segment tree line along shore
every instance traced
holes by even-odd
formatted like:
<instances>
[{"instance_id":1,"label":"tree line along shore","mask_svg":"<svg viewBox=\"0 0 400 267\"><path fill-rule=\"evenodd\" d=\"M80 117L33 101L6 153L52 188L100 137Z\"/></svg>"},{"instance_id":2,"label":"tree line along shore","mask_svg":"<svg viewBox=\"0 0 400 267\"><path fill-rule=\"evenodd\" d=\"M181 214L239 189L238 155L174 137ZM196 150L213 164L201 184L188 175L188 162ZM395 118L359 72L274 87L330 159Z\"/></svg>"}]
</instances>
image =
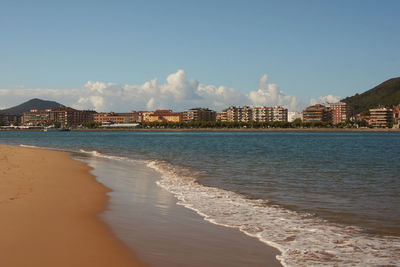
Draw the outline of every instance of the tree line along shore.
<instances>
[{"instance_id":1,"label":"tree line along shore","mask_svg":"<svg viewBox=\"0 0 400 267\"><path fill-rule=\"evenodd\" d=\"M191 122L187 123L181 122L177 123L169 122L148 122L138 123L133 126L120 124L113 127L105 127L100 123L96 123L92 122L84 123L80 126L75 128L69 128L70 131L132 131L245 131L249 132L253 131L257 132L266 131L283 131L304 132L308 131L339 132L347 131L360 132L400 132L400 128L376 128L369 126L360 126L350 122L336 125L331 123L323 122L304 123L300 120L296 120L293 122L223 122L218 121L214 122ZM0 127L0 131L43 131L47 127L43 126L27 127L21 128L17 126L13 127Z\"/></svg>"}]
</instances>

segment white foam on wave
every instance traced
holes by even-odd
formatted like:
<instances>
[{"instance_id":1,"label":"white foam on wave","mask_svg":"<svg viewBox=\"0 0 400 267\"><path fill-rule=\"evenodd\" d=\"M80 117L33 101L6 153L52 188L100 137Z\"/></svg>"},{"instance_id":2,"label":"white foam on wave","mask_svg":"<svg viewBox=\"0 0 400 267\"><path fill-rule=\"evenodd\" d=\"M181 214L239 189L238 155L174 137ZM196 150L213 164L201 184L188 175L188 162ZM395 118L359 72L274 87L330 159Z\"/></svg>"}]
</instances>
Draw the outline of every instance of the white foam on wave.
<instances>
[{"instance_id":1,"label":"white foam on wave","mask_svg":"<svg viewBox=\"0 0 400 267\"><path fill-rule=\"evenodd\" d=\"M334 224L311 215L294 212L275 205L271 205L262 200L253 200L233 192L217 188L200 185L191 175L191 170L186 170L189 175L184 175L185 170L171 165L160 161L149 161L147 166L154 169L162 174L162 179L156 183L176 196L179 204L195 211L209 221L215 224L238 229L250 236L256 237L263 242L280 250L282 254L277 257L284 266L396 266L400 265L400 237L382 237L366 234L356 227Z\"/></svg>"},{"instance_id":2,"label":"white foam on wave","mask_svg":"<svg viewBox=\"0 0 400 267\"><path fill-rule=\"evenodd\" d=\"M85 154L92 155L92 156L101 158L114 160L132 162L136 162L143 163L147 164L149 160L135 159L123 156L118 156L106 154L95 150L89 150L79 149L79 152Z\"/></svg>"},{"instance_id":3,"label":"white foam on wave","mask_svg":"<svg viewBox=\"0 0 400 267\"><path fill-rule=\"evenodd\" d=\"M108 155L97 151L88 151L81 149L80 152L107 159L147 163L147 166L161 173L162 179L157 182L159 186L174 194L178 200L178 204L195 211L206 220L217 225L238 229L248 235L256 238L265 243L278 249L282 253L277 257L284 266L400 266L400 237L382 237L365 234L358 227L335 224L308 214L299 213L274 205L268 204L265 200L249 199L237 193L217 188L200 185L193 176L194 171L171 165L162 161L154 161L135 159L125 157Z\"/></svg>"},{"instance_id":4,"label":"white foam on wave","mask_svg":"<svg viewBox=\"0 0 400 267\"><path fill-rule=\"evenodd\" d=\"M80 149L79 152L86 154L88 154L97 157L109 159L118 160L130 161L132 159L130 159L126 157L115 156L109 155L99 152L95 150L89 151L82 149Z\"/></svg>"}]
</instances>

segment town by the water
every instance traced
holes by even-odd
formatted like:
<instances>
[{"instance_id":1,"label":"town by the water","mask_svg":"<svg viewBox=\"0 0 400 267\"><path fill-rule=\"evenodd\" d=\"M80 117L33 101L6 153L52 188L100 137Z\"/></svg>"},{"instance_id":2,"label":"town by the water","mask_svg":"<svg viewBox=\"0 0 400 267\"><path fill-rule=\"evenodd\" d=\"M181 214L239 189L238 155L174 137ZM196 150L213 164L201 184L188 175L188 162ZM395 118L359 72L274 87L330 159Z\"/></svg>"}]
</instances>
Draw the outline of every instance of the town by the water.
<instances>
[{"instance_id":1,"label":"town by the water","mask_svg":"<svg viewBox=\"0 0 400 267\"><path fill-rule=\"evenodd\" d=\"M128 128L235 128L399 128L399 105L388 107L375 107L366 112L355 114L353 107L344 102L318 104L307 107L301 112L289 112L287 108L279 106L270 107L264 106L231 106L219 112L206 108L194 108L181 112L176 112L172 110L132 111L123 113L107 112L97 112L93 110L77 110L70 107L61 106L51 109L40 110L32 109L22 114L0 114L0 123L1 129L61 129L65 130L74 129L91 129L95 128L102 129L113 128L117 129Z\"/></svg>"}]
</instances>

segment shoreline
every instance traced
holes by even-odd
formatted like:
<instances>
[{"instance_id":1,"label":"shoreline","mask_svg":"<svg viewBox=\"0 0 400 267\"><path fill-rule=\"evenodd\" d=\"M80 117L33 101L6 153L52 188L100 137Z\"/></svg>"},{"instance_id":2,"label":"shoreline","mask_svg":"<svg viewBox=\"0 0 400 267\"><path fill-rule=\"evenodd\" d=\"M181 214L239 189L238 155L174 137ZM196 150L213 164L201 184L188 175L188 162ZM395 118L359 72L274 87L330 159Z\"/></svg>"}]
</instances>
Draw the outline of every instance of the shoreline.
<instances>
[{"instance_id":1,"label":"shoreline","mask_svg":"<svg viewBox=\"0 0 400 267\"><path fill-rule=\"evenodd\" d=\"M374 132L378 133L385 132L389 132L400 133L400 128L119 128L107 129L103 128L101 129L97 128L95 129L73 129L70 131L83 132L108 132L121 131L144 132ZM0 129L0 131L27 132L39 132L43 130L38 129Z\"/></svg>"},{"instance_id":2,"label":"shoreline","mask_svg":"<svg viewBox=\"0 0 400 267\"><path fill-rule=\"evenodd\" d=\"M144 128L126 129L121 128L119 129L72 129L72 131L82 132L89 131L87 132L96 131L127 131L150 132L206 132L400 132L400 129L396 129L368 128L194 128L190 129L180 128L158 128L142 129Z\"/></svg>"},{"instance_id":3,"label":"shoreline","mask_svg":"<svg viewBox=\"0 0 400 267\"><path fill-rule=\"evenodd\" d=\"M106 209L108 197L106 195L110 190L95 180L94 176L89 173L90 169L85 163L71 159L66 152L62 152L35 148L0 145L0 209L2 236L0 240L0 248L2 252L0 259L0 266L143 266L144 264L135 257L134 252L113 235L110 228L99 219L98 215Z\"/></svg>"},{"instance_id":4,"label":"shoreline","mask_svg":"<svg viewBox=\"0 0 400 267\"><path fill-rule=\"evenodd\" d=\"M181 204L178 197L172 192L159 185L163 174L141 162L118 160L112 158L75 154L74 158L81 160L94 168L92 172L100 182L113 190L110 194L109 209L101 216L112 228L114 233L129 246L144 260L152 266L190 266L194 267L207 266L231 266L235 267L246 266L283 266L278 258L282 254L277 248L239 229L216 223L207 219L199 212Z\"/></svg>"}]
</instances>

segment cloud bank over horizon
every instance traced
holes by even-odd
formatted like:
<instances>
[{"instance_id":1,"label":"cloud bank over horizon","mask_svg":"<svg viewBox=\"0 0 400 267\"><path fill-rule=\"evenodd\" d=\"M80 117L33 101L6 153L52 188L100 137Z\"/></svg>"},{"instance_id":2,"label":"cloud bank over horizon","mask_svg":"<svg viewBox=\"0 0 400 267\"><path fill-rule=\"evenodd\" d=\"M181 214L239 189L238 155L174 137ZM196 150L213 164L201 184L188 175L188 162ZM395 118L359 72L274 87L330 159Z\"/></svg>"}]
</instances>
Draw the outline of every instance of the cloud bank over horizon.
<instances>
[{"instance_id":1,"label":"cloud bank over horizon","mask_svg":"<svg viewBox=\"0 0 400 267\"><path fill-rule=\"evenodd\" d=\"M198 80L188 79L185 70L180 69L176 72L169 74L164 83L159 83L157 77L140 85L109 83L98 81L88 81L82 88L66 89L28 89L24 88L6 89L0 89L0 107L13 106L8 103L21 103L32 98L39 98L53 100L78 109L93 109L99 112L103 111L107 112L112 111L118 112L134 110L172 109L176 111L181 111L195 107L207 107L218 111L232 105L241 106L245 105L262 106L283 106L292 111L301 111L308 103L300 100L295 96L285 94L277 84L269 83L267 74L262 75L259 79L257 89L245 94L231 87L201 84ZM337 101L339 97L329 95L310 100L311 104L318 101L327 102Z\"/></svg>"}]
</instances>

